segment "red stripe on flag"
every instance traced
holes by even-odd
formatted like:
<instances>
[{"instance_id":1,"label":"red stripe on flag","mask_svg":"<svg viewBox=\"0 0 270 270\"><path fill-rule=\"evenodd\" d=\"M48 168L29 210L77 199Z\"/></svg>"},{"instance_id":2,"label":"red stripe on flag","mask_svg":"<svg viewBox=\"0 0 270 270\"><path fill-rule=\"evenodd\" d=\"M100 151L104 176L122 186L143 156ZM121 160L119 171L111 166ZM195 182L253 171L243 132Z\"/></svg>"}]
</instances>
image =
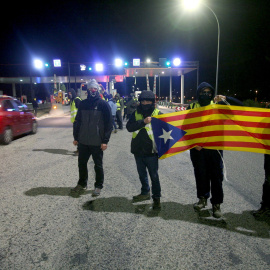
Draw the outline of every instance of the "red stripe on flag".
<instances>
[{"instance_id":1,"label":"red stripe on flag","mask_svg":"<svg viewBox=\"0 0 270 270\"><path fill-rule=\"evenodd\" d=\"M215 114L222 114L233 115L248 116L252 117L256 116L261 117L270 117L270 112L250 111L239 110L221 109L210 109L208 110L196 112L192 112L188 110L187 110L185 114L171 116L165 117L160 118L160 120L167 122L177 121L181 120L188 119L205 116Z\"/></svg>"},{"instance_id":2,"label":"red stripe on flag","mask_svg":"<svg viewBox=\"0 0 270 270\"><path fill-rule=\"evenodd\" d=\"M228 119L223 119L225 120L213 120L201 122L197 122L197 123L183 125L177 126L179 129L186 130L190 129L199 128L207 126L220 125L235 125L247 127L264 128L269 128L270 130L270 125L269 123L257 122L238 121L236 121Z\"/></svg>"},{"instance_id":3,"label":"red stripe on flag","mask_svg":"<svg viewBox=\"0 0 270 270\"><path fill-rule=\"evenodd\" d=\"M252 133L251 133L244 131L226 130L219 130L215 131L212 131L202 132L194 134L189 135L185 135L180 141L185 141L197 138L209 137L220 136L243 136L257 138L257 139L270 140L270 134Z\"/></svg>"},{"instance_id":4,"label":"red stripe on flag","mask_svg":"<svg viewBox=\"0 0 270 270\"><path fill-rule=\"evenodd\" d=\"M226 142L220 141L218 142L214 142L204 143L200 144L200 146L205 147L226 147L245 148L250 148L265 149L270 151L270 146L268 145L264 145L259 143L243 142ZM178 147L171 148L163 155L169 154L181 152L188 150L199 144L191 144L193 145Z\"/></svg>"}]
</instances>

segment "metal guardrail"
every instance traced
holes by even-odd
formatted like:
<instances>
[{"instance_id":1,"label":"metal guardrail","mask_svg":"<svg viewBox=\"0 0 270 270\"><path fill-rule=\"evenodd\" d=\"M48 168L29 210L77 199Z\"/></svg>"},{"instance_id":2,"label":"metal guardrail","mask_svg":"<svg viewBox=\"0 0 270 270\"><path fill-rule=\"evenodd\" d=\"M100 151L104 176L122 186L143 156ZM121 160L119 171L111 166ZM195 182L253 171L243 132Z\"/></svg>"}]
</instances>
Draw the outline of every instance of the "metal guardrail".
<instances>
[{"instance_id":1,"label":"metal guardrail","mask_svg":"<svg viewBox=\"0 0 270 270\"><path fill-rule=\"evenodd\" d=\"M159 105L167 107L173 109L173 107L178 106L182 106L186 107L189 105L187 104L177 103L165 101L158 101L158 103Z\"/></svg>"}]
</instances>

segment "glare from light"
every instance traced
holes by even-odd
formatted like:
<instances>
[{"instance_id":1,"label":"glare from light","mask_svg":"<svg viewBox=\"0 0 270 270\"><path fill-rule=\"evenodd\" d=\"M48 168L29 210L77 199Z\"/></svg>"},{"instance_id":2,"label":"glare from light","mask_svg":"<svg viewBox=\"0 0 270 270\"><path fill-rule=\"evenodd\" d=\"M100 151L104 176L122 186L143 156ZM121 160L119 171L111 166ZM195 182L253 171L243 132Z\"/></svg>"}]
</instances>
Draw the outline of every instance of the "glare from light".
<instances>
[{"instance_id":1,"label":"glare from light","mask_svg":"<svg viewBox=\"0 0 270 270\"><path fill-rule=\"evenodd\" d=\"M119 58L115 59L115 66L117 67L121 67L123 64L123 60Z\"/></svg>"},{"instance_id":2,"label":"glare from light","mask_svg":"<svg viewBox=\"0 0 270 270\"><path fill-rule=\"evenodd\" d=\"M182 0L184 7L189 10L194 10L198 8L200 4L201 1L199 0Z\"/></svg>"},{"instance_id":3,"label":"glare from light","mask_svg":"<svg viewBox=\"0 0 270 270\"><path fill-rule=\"evenodd\" d=\"M96 63L95 68L96 71L100 71L99 72L104 70L103 65L102 63Z\"/></svg>"},{"instance_id":4,"label":"glare from light","mask_svg":"<svg viewBox=\"0 0 270 270\"><path fill-rule=\"evenodd\" d=\"M34 67L38 69L44 68L43 67L43 62L41 60L37 59L35 59L34 62Z\"/></svg>"},{"instance_id":5,"label":"glare from light","mask_svg":"<svg viewBox=\"0 0 270 270\"><path fill-rule=\"evenodd\" d=\"M175 58L173 61L174 66L180 66L181 62L181 59L179 58Z\"/></svg>"},{"instance_id":6,"label":"glare from light","mask_svg":"<svg viewBox=\"0 0 270 270\"><path fill-rule=\"evenodd\" d=\"M146 61L147 63L151 63L151 59L149 57Z\"/></svg>"}]
</instances>

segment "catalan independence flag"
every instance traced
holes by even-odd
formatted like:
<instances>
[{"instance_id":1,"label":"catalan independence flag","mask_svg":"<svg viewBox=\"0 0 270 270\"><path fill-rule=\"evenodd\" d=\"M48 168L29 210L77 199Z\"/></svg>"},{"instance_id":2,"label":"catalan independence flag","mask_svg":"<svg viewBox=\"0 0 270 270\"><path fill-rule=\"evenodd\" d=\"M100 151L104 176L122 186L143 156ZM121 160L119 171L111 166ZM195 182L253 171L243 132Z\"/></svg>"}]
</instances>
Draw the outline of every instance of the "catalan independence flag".
<instances>
[{"instance_id":1,"label":"catalan independence flag","mask_svg":"<svg viewBox=\"0 0 270 270\"><path fill-rule=\"evenodd\" d=\"M201 146L208 149L227 150L253 152L266 154L270 154L270 110L266 109L237 106L213 104L195 109L183 111L160 115L153 117L151 122L155 141L156 142L159 158L163 159L177 154L190 149L196 146Z\"/></svg>"}]
</instances>

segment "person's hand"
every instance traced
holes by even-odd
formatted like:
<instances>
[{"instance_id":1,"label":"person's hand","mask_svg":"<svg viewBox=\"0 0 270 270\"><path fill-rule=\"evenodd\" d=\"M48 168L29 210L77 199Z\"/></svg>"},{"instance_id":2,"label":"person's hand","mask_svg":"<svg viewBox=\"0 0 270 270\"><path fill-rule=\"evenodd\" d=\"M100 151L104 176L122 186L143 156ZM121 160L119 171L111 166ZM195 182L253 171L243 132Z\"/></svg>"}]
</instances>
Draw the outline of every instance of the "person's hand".
<instances>
[{"instance_id":1,"label":"person's hand","mask_svg":"<svg viewBox=\"0 0 270 270\"><path fill-rule=\"evenodd\" d=\"M216 95L218 96L214 97L214 102L216 102L216 103L221 101L226 100L226 96L220 95Z\"/></svg>"},{"instance_id":2,"label":"person's hand","mask_svg":"<svg viewBox=\"0 0 270 270\"><path fill-rule=\"evenodd\" d=\"M78 145L78 141L74 140L73 143L73 145L77 146Z\"/></svg>"},{"instance_id":3,"label":"person's hand","mask_svg":"<svg viewBox=\"0 0 270 270\"><path fill-rule=\"evenodd\" d=\"M203 147L199 146L197 146L194 148L198 151L201 151Z\"/></svg>"},{"instance_id":4,"label":"person's hand","mask_svg":"<svg viewBox=\"0 0 270 270\"><path fill-rule=\"evenodd\" d=\"M104 151L107 149L107 144L101 144L101 150Z\"/></svg>"},{"instance_id":5,"label":"person's hand","mask_svg":"<svg viewBox=\"0 0 270 270\"><path fill-rule=\"evenodd\" d=\"M151 117L146 117L144 120L145 125L146 124L149 124L151 121Z\"/></svg>"}]
</instances>

